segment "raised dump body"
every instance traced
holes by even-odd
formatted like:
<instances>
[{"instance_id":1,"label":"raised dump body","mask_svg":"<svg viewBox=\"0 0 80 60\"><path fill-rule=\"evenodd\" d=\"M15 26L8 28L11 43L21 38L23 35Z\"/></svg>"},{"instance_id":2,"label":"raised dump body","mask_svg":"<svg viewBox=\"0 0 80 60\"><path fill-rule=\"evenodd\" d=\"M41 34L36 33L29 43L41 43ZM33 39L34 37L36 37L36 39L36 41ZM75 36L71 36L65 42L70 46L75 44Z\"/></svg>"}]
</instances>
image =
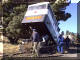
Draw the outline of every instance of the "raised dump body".
<instances>
[{"instance_id":1,"label":"raised dump body","mask_svg":"<svg viewBox=\"0 0 80 60\"><path fill-rule=\"evenodd\" d=\"M49 2L43 2L41 3L40 3L29 5L26 13L23 20L22 21L23 24L26 24L26 26L32 26L32 27L37 29L40 33L41 37L43 35L47 35L46 34L50 37L51 37L52 40L56 41L58 39L59 33L59 29L58 24L54 16L54 14L51 9Z\"/></svg>"}]
</instances>

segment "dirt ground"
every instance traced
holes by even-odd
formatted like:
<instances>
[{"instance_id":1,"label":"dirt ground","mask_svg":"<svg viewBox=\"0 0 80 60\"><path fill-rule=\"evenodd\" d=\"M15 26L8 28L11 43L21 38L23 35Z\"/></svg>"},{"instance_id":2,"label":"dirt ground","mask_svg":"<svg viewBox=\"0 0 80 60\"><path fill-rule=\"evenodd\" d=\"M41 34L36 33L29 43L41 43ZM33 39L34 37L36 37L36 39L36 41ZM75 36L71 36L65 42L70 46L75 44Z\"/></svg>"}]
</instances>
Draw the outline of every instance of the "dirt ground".
<instances>
[{"instance_id":1,"label":"dirt ground","mask_svg":"<svg viewBox=\"0 0 80 60\"><path fill-rule=\"evenodd\" d=\"M22 45L21 46L22 51L21 49L20 51L20 44L16 45L15 45L8 43L4 43L3 46L4 47L3 52L4 50L3 54L4 56L13 57L11 56L16 57L28 57L29 56L30 58L31 55L32 46L31 48L32 44L33 43Z\"/></svg>"},{"instance_id":2,"label":"dirt ground","mask_svg":"<svg viewBox=\"0 0 80 60\"><path fill-rule=\"evenodd\" d=\"M4 49L3 47L3 54L4 56L13 57L34 57L35 55L31 53L32 47L31 48L32 44L33 43L30 43L21 47L23 48L23 52L22 54L19 49L20 49L20 44L14 45L15 44L11 44L7 42L6 41L3 45ZM77 48L71 47L70 46L70 50L68 54L58 54L62 56L59 57L76 57L77 56L76 52ZM49 56L49 54L45 55L47 54L43 54L42 56ZM50 56L57 56L57 54L53 54ZM25 49L24 48L25 46L27 48ZM24 52L24 50L26 50L26 52Z\"/></svg>"},{"instance_id":3,"label":"dirt ground","mask_svg":"<svg viewBox=\"0 0 80 60\"><path fill-rule=\"evenodd\" d=\"M8 55L8 56L13 54L19 51L19 46L17 45L13 45L9 43L4 43L3 45L4 49L3 47L3 53L4 55Z\"/></svg>"}]
</instances>

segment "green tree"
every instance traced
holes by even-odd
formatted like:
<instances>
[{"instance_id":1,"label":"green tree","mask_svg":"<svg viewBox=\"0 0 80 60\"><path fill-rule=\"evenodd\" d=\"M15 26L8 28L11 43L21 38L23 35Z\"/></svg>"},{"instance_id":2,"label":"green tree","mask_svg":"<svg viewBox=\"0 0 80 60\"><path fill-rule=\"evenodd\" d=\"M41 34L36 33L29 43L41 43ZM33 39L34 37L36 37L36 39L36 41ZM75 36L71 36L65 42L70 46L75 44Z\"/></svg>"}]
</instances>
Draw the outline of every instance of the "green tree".
<instances>
[{"instance_id":1,"label":"green tree","mask_svg":"<svg viewBox=\"0 0 80 60\"><path fill-rule=\"evenodd\" d=\"M70 33L68 29L66 32L66 35L70 35Z\"/></svg>"},{"instance_id":2,"label":"green tree","mask_svg":"<svg viewBox=\"0 0 80 60\"><path fill-rule=\"evenodd\" d=\"M29 38L30 36L30 32L31 32L28 27L26 29L21 23L21 22L24 17L24 15L27 9L28 4L33 4L28 2L31 2L32 0L30 1L26 0L8 0L8 1L3 3L3 13L4 11L3 16L3 18L4 22L3 20L4 31L4 35L8 37L12 43L17 43L18 39L21 38L27 38L25 37ZM57 0L53 1L55 0L48 0L52 2L51 5L52 8L55 14L57 20L59 21L60 20L64 20L64 21L68 18L70 17L69 13L65 13L65 12L66 11L61 9L64 8L69 5L69 3L63 4L64 2L61 0L59 0L61 1L56 3ZM36 0L34 0L32 1L36 2Z\"/></svg>"},{"instance_id":3,"label":"green tree","mask_svg":"<svg viewBox=\"0 0 80 60\"><path fill-rule=\"evenodd\" d=\"M1 21L2 13L2 5L0 1L0 24L2 24L2 19Z\"/></svg>"},{"instance_id":4,"label":"green tree","mask_svg":"<svg viewBox=\"0 0 80 60\"><path fill-rule=\"evenodd\" d=\"M72 16L71 15L70 13L65 13L66 6L69 6L70 2L67 2L67 0L56 0L55 3L54 3L51 5L56 17L57 21L63 20L64 21L65 21Z\"/></svg>"},{"instance_id":5,"label":"green tree","mask_svg":"<svg viewBox=\"0 0 80 60\"><path fill-rule=\"evenodd\" d=\"M3 20L4 31L4 35L8 37L12 43L17 43L17 40L20 38L22 38L23 31L22 33L23 29L24 30L22 25L21 22L24 17L25 11L26 13L27 5L25 4L18 4L10 2L3 4L3 11L4 11L3 15L4 21Z\"/></svg>"},{"instance_id":6,"label":"green tree","mask_svg":"<svg viewBox=\"0 0 80 60\"><path fill-rule=\"evenodd\" d=\"M77 42L79 42L80 44L80 34L78 32L77 37Z\"/></svg>"}]
</instances>

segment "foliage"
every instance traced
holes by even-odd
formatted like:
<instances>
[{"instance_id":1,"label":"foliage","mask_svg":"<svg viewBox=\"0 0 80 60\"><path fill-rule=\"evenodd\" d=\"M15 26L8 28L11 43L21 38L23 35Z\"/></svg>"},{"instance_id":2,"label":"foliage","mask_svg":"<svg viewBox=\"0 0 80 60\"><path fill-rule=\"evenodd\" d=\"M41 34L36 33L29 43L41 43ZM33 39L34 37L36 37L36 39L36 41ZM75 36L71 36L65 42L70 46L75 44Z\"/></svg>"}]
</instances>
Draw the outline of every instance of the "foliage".
<instances>
[{"instance_id":1,"label":"foliage","mask_svg":"<svg viewBox=\"0 0 80 60\"><path fill-rule=\"evenodd\" d=\"M67 30L66 33L66 35L70 35L70 31Z\"/></svg>"},{"instance_id":2,"label":"foliage","mask_svg":"<svg viewBox=\"0 0 80 60\"><path fill-rule=\"evenodd\" d=\"M2 12L2 5L0 1L0 25L2 22L1 23Z\"/></svg>"},{"instance_id":3,"label":"foliage","mask_svg":"<svg viewBox=\"0 0 80 60\"><path fill-rule=\"evenodd\" d=\"M3 11L4 11L3 15L4 21L3 20L4 31L4 35L7 35L5 36L10 37L8 38L12 40L10 41L14 40L16 40L12 42L15 42L17 40L19 39L17 38L22 38L23 31L22 33L23 29L24 30L22 25L21 22L24 16L25 10L26 12L27 5L25 4L20 4L20 5L9 2L10 3L7 3L3 4Z\"/></svg>"},{"instance_id":4,"label":"foliage","mask_svg":"<svg viewBox=\"0 0 80 60\"><path fill-rule=\"evenodd\" d=\"M56 0L55 3L52 4L52 8L55 14L57 21L63 20L64 21L65 21L72 16L71 15L70 13L65 13L66 6L69 6L70 2L67 2L67 0Z\"/></svg>"},{"instance_id":5,"label":"foliage","mask_svg":"<svg viewBox=\"0 0 80 60\"><path fill-rule=\"evenodd\" d=\"M77 39L80 44L80 34L78 32Z\"/></svg>"},{"instance_id":6,"label":"foliage","mask_svg":"<svg viewBox=\"0 0 80 60\"><path fill-rule=\"evenodd\" d=\"M25 27L24 29L24 27L21 23L21 22L24 17L24 15L27 9L28 4L31 4L27 2L29 1L25 0L19 0L21 1L17 0L8 0L8 1L3 3L3 13L4 11L3 16L4 22L3 20L4 31L4 35L8 37L10 40L10 41L15 43L15 41L16 43L19 38L27 38L25 37L29 38L30 34L28 30L27 32L28 28L27 27L27 31ZM56 18L58 21L61 20L65 20L70 17L70 14L69 13L65 13L65 9L64 11L60 9L63 8L69 5L69 2L68 4L66 3L67 4L59 3L55 3L56 0L55 1L53 0L49 0L52 2L51 5L52 8L56 16ZM61 0L60 0L61 2L63 1Z\"/></svg>"}]
</instances>

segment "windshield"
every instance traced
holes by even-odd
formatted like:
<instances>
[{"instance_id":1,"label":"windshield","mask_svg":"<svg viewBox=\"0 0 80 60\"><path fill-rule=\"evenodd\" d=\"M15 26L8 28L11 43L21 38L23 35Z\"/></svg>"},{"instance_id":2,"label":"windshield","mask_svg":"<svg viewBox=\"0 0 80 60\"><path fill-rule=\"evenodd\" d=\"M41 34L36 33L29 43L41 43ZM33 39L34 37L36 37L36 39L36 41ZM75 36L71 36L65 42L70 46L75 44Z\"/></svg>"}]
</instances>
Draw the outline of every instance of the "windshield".
<instances>
[{"instance_id":1,"label":"windshield","mask_svg":"<svg viewBox=\"0 0 80 60\"><path fill-rule=\"evenodd\" d=\"M45 9L46 8L46 4L43 5L33 6L32 6L28 8L28 10L32 10L39 9Z\"/></svg>"}]
</instances>

